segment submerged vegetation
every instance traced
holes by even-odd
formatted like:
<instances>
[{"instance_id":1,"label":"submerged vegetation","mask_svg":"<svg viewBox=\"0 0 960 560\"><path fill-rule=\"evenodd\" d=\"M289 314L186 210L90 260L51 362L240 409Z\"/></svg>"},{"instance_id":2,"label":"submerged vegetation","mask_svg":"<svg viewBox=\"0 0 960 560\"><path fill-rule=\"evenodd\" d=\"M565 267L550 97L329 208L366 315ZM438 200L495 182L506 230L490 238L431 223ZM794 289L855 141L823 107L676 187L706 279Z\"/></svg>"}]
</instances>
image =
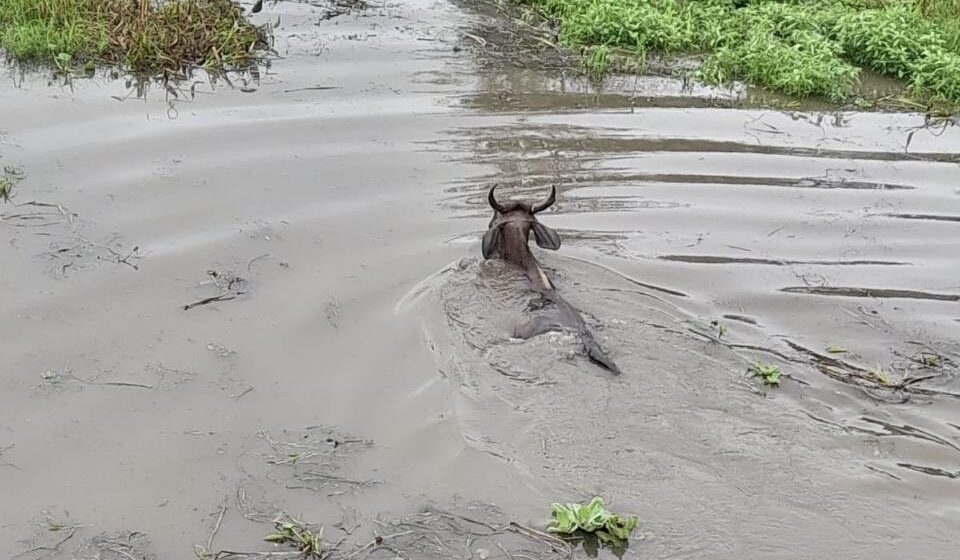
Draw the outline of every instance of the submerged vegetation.
<instances>
[{"instance_id":1,"label":"submerged vegetation","mask_svg":"<svg viewBox=\"0 0 960 560\"><path fill-rule=\"evenodd\" d=\"M586 67L593 74L603 73L619 59L634 64L650 53L700 56L703 60L696 77L705 83L718 84L741 81L798 97L819 96L836 102L850 99L863 72L867 70L904 81L915 96L930 102L960 103L960 0L520 0L557 25L559 44L582 50Z\"/></svg>"},{"instance_id":2,"label":"submerged vegetation","mask_svg":"<svg viewBox=\"0 0 960 560\"><path fill-rule=\"evenodd\" d=\"M63 73L81 69L91 72L100 64L115 65L137 74L183 74L196 67L218 70L248 67L256 62L266 45L266 30L247 22L239 6L231 0L0 0L0 46L9 59L22 63L47 65Z\"/></svg>"}]
</instances>

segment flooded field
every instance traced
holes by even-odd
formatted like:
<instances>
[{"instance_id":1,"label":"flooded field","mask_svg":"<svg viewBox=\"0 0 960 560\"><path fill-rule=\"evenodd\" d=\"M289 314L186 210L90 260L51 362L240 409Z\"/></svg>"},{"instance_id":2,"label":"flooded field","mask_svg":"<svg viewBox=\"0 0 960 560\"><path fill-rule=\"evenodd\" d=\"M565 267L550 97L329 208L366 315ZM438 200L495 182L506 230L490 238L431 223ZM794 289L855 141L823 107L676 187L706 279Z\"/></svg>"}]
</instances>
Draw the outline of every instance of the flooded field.
<instances>
[{"instance_id":1,"label":"flooded field","mask_svg":"<svg viewBox=\"0 0 960 560\"><path fill-rule=\"evenodd\" d=\"M413 1L364 7L326 2L265 2L257 22L276 22L277 61L254 82L183 85L177 98L159 88L138 99L119 81L75 81L71 88L17 73L0 85L0 165L19 165L26 173L0 218L0 558L185 558L220 550L272 551L263 540L279 511L325 526L325 538L342 558L564 558L566 551L509 523L541 529L551 503L603 496L611 509L640 516L626 558L953 558L960 510L960 129L912 114L842 113L711 107L739 94L693 90L658 77L623 81L599 96L579 80L541 69L491 64L483 31L490 17L446 2ZM557 183L560 199L538 218L562 234L561 250L535 252L565 297L580 310L624 375L614 377L586 361L574 337L558 332L519 342L508 335L532 297L520 272L480 257L480 237L491 217L485 193L496 182L503 198L541 199ZM779 388L766 388L746 370L757 361L779 365L785 376Z\"/></svg>"}]
</instances>

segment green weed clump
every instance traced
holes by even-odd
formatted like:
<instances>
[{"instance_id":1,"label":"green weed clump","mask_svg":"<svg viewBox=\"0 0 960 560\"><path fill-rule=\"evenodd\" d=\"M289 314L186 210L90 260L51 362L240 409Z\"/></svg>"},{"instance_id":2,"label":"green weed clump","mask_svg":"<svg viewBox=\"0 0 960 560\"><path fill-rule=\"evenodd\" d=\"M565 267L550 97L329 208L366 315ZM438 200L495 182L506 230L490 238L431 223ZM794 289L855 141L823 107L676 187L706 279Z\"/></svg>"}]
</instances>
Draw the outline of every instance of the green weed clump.
<instances>
[{"instance_id":1,"label":"green weed clump","mask_svg":"<svg viewBox=\"0 0 960 560\"><path fill-rule=\"evenodd\" d=\"M960 104L957 88L960 78L955 58L960 55L960 0L523 0L519 1L536 6L544 16L560 24L559 41L565 46L581 49L587 56L585 66L596 74L614 66L613 54L625 51L643 55L649 52L703 55L704 61L697 75L702 81L715 84L741 81L798 97L817 96L840 102L851 97L863 69L902 79L917 96Z\"/></svg>"},{"instance_id":2,"label":"green weed clump","mask_svg":"<svg viewBox=\"0 0 960 560\"><path fill-rule=\"evenodd\" d=\"M960 54L943 50L927 51L913 68L911 87L919 94L942 102L960 102Z\"/></svg>"},{"instance_id":3,"label":"green weed clump","mask_svg":"<svg viewBox=\"0 0 960 560\"><path fill-rule=\"evenodd\" d=\"M324 553L323 540L323 527L316 531L312 530L307 524L300 520L285 516L275 520L275 532L264 537L265 541L280 545L292 546L301 553L303 558L314 559L322 558Z\"/></svg>"},{"instance_id":4,"label":"green weed clump","mask_svg":"<svg viewBox=\"0 0 960 560\"><path fill-rule=\"evenodd\" d=\"M259 52L265 45L265 31L247 22L239 7L230 0L0 0L0 46L14 61L49 65L63 72L82 66L91 71L96 64L119 65L138 74L184 73L192 68L223 69L248 66L256 62Z\"/></svg>"},{"instance_id":5,"label":"green weed clump","mask_svg":"<svg viewBox=\"0 0 960 560\"><path fill-rule=\"evenodd\" d=\"M705 61L699 72L700 78L709 83L724 83L736 80L762 86L800 98L816 95L838 101L845 99L855 84L860 70L843 59L841 46L830 39L827 12L812 12L793 5L774 3L751 5L737 12L737 19L721 44Z\"/></svg>"},{"instance_id":6,"label":"green weed clump","mask_svg":"<svg viewBox=\"0 0 960 560\"><path fill-rule=\"evenodd\" d=\"M0 174L0 201L9 202L11 198L15 186L26 176L22 168L15 166L4 166Z\"/></svg>"},{"instance_id":7,"label":"green weed clump","mask_svg":"<svg viewBox=\"0 0 960 560\"><path fill-rule=\"evenodd\" d=\"M853 11L843 15L836 21L837 39L850 59L884 74L904 79L912 75L914 66L924 55L926 51L943 49L945 43L944 38L932 22L924 18L918 10L905 5L894 5L880 9Z\"/></svg>"},{"instance_id":8,"label":"green weed clump","mask_svg":"<svg viewBox=\"0 0 960 560\"><path fill-rule=\"evenodd\" d=\"M682 3L675 0L532 0L541 6L546 14L559 19L562 23L560 41L569 46L600 45L666 52L679 52L709 48L717 43L723 36L723 21L731 9L727 2L716 0Z\"/></svg>"}]
</instances>

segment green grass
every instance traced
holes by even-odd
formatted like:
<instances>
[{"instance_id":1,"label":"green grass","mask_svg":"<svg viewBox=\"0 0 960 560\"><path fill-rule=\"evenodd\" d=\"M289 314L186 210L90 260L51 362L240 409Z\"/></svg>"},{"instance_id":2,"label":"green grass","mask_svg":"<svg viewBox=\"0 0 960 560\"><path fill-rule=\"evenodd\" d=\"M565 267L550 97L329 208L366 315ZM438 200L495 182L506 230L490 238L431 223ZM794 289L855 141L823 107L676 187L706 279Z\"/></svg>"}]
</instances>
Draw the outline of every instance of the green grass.
<instances>
[{"instance_id":1,"label":"green grass","mask_svg":"<svg viewBox=\"0 0 960 560\"><path fill-rule=\"evenodd\" d=\"M539 10L543 16L560 24L559 41L564 46L581 50L586 54L585 65L595 75L615 66L611 53L624 52L642 56L650 52L701 55L704 61L696 76L703 82L717 84L741 81L800 98L813 96L845 102L854 94L861 74L865 69L902 80L918 98L960 104L960 0L652 0L518 0Z\"/></svg>"},{"instance_id":2,"label":"green grass","mask_svg":"<svg viewBox=\"0 0 960 560\"><path fill-rule=\"evenodd\" d=\"M0 47L10 59L22 63L46 65L63 72L84 68L89 71L99 64L115 65L138 74L184 74L196 66L220 70L248 66L256 62L265 44L265 31L247 22L238 6L230 0L0 0Z\"/></svg>"},{"instance_id":3,"label":"green grass","mask_svg":"<svg viewBox=\"0 0 960 560\"><path fill-rule=\"evenodd\" d=\"M22 168L15 166L4 166L0 172L0 201L9 202L15 187L19 182L25 178L25 174Z\"/></svg>"}]
</instances>

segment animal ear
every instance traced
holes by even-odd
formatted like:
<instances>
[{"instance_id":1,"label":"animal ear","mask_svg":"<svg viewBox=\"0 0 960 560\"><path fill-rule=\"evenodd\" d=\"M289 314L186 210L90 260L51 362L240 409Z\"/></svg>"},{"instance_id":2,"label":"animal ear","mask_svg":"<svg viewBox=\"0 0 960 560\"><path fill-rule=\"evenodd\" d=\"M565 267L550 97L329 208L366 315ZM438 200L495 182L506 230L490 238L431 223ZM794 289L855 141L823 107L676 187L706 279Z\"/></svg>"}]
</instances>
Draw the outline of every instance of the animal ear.
<instances>
[{"instance_id":1,"label":"animal ear","mask_svg":"<svg viewBox=\"0 0 960 560\"><path fill-rule=\"evenodd\" d=\"M534 222L533 229L535 240L538 246L545 249L558 250L561 245L561 240L559 234L554 230L538 222Z\"/></svg>"},{"instance_id":2,"label":"animal ear","mask_svg":"<svg viewBox=\"0 0 960 560\"><path fill-rule=\"evenodd\" d=\"M500 242L501 232L501 226L493 226L483 235L482 242L482 252L484 259L490 259L493 255Z\"/></svg>"}]
</instances>

